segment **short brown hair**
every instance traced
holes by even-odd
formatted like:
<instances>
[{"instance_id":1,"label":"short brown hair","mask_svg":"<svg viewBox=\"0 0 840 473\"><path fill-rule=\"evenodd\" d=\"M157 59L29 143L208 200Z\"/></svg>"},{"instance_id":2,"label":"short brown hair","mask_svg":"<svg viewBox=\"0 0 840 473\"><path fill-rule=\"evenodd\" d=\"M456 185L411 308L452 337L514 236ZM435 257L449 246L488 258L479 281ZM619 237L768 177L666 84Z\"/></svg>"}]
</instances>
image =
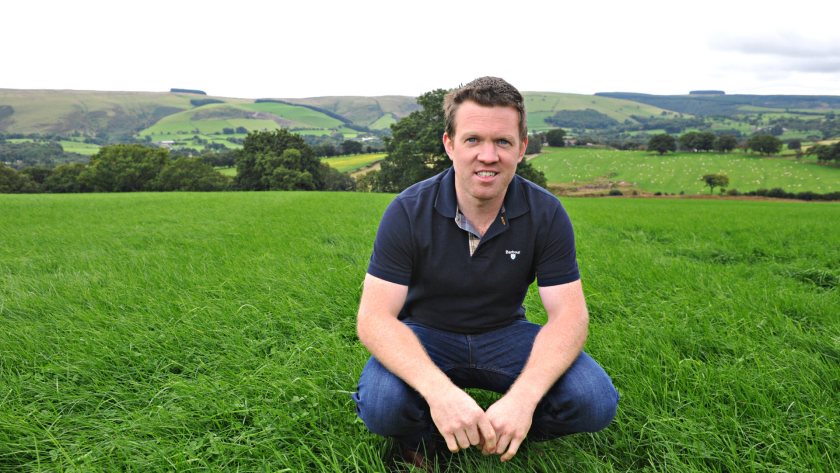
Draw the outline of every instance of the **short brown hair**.
<instances>
[{"instance_id":1,"label":"short brown hair","mask_svg":"<svg viewBox=\"0 0 840 473\"><path fill-rule=\"evenodd\" d=\"M527 121L523 96L516 88L501 78L487 76L478 78L467 84L449 92L444 98L445 132L454 139L455 129L455 115L460 104L466 101L472 101L482 106L509 106L517 110L519 114L519 136L523 142L527 136Z\"/></svg>"}]
</instances>

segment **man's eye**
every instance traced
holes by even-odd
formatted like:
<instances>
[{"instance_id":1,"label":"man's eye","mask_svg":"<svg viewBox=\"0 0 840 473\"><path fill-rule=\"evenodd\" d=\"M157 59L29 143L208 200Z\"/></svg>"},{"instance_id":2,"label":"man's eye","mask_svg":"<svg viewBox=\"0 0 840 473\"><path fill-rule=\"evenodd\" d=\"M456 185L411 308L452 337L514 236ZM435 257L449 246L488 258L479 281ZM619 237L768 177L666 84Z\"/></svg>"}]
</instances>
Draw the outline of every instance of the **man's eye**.
<instances>
[{"instance_id":1,"label":"man's eye","mask_svg":"<svg viewBox=\"0 0 840 473\"><path fill-rule=\"evenodd\" d=\"M497 141L499 142L499 144L507 146L511 143L507 140L505 139L501 139Z\"/></svg>"},{"instance_id":2,"label":"man's eye","mask_svg":"<svg viewBox=\"0 0 840 473\"><path fill-rule=\"evenodd\" d=\"M473 143L477 142L477 139L474 137L470 137L466 139L467 144L468 143Z\"/></svg>"}]
</instances>

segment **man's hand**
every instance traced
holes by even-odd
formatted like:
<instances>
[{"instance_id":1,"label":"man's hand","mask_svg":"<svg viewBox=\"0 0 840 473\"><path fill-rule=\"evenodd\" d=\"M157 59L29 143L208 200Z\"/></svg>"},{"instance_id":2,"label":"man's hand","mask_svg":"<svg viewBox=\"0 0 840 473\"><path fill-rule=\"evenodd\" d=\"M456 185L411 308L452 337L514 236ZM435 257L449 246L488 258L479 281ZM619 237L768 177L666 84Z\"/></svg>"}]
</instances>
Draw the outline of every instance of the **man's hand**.
<instances>
[{"instance_id":1,"label":"man's hand","mask_svg":"<svg viewBox=\"0 0 840 473\"><path fill-rule=\"evenodd\" d=\"M485 451L489 449L496 450L497 436L486 413L482 409L466 392L454 386L428 400L433 421L446 442L448 449L454 453L471 446L483 444Z\"/></svg>"},{"instance_id":2,"label":"man's hand","mask_svg":"<svg viewBox=\"0 0 840 473\"><path fill-rule=\"evenodd\" d=\"M510 461L516 454L519 447L529 432L536 406L513 396L509 393L498 400L488 408L486 414L496 434L496 444L495 449L485 444L484 453L501 455L501 462Z\"/></svg>"}]
</instances>

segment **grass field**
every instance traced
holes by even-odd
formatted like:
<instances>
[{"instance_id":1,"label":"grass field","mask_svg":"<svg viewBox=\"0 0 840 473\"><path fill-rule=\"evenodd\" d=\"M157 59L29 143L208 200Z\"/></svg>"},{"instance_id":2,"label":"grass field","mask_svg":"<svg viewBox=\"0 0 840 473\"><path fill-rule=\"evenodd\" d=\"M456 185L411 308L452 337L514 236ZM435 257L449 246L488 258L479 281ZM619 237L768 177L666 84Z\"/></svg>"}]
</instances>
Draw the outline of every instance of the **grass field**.
<instances>
[{"instance_id":1,"label":"grass field","mask_svg":"<svg viewBox=\"0 0 840 473\"><path fill-rule=\"evenodd\" d=\"M792 157L785 158L752 156L739 153L722 154L708 153L669 153L663 156L643 151L625 151L589 148L544 148L544 153L533 159L531 164L544 171L549 183L569 188L582 188L588 185L603 186L610 182L627 184L627 188L651 192L699 194L709 191L701 179L704 174L723 173L730 177L730 188L743 192L762 188L769 189L778 187L790 192L811 191L821 193L840 191L840 168L819 165L812 159L797 160Z\"/></svg>"},{"instance_id":2,"label":"grass field","mask_svg":"<svg viewBox=\"0 0 840 473\"><path fill-rule=\"evenodd\" d=\"M322 161L341 172L352 172L380 161L386 157L386 153L367 153L369 154L364 154L341 156L326 158L322 158Z\"/></svg>"},{"instance_id":3,"label":"grass field","mask_svg":"<svg viewBox=\"0 0 840 473\"><path fill-rule=\"evenodd\" d=\"M659 116L664 110L653 106L621 99L587 95L562 93L540 92L524 92L527 112L528 129L532 131L546 131L557 127L545 122L545 118L552 117L558 110L577 110L594 109L620 122L627 120L633 120L632 115L645 116Z\"/></svg>"},{"instance_id":4,"label":"grass field","mask_svg":"<svg viewBox=\"0 0 840 473\"><path fill-rule=\"evenodd\" d=\"M369 433L355 416L349 395L368 354L355 337L354 316L377 222L392 195L352 193L242 193L0 195L0 235L0 417L0 471L383 471L388 442ZM673 472L831 472L840 469L837 435L840 419L840 204L826 203L629 199L564 199L576 229L580 262L591 315L591 335L586 349L609 371L622 396L618 417L606 431L528 445L507 466L471 450L454 456L449 472ZM526 300L530 318L541 323L545 317L533 290Z\"/></svg>"}]
</instances>

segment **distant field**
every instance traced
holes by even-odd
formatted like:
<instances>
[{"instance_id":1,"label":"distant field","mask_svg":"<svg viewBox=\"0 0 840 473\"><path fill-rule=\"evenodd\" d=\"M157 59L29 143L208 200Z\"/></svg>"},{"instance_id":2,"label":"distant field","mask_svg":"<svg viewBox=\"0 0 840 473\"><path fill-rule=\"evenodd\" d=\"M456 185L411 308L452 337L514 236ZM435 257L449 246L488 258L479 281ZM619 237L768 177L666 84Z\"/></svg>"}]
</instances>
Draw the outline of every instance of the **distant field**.
<instances>
[{"instance_id":1,"label":"distant field","mask_svg":"<svg viewBox=\"0 0 840 473\"><path fill-rule=\"evenodd\" d=\"M840 191L840 168L817 165L813 159L796 160L792 157L759 157L735 152L728 154L702 153L679 153L660 156L655 153L586 148L548 148L542 154L532 160L531 164L544 171L549 183L566 187L580 187L588 185L602 185L609 182L622 183L628 188L651 192L685 193L690 194L708 193L708 187L700 180L704 174L723 173L730 177L729 189L737 189L742 192L764 188L769 189L778 187L790 192L811 191L821 193Z\"/></svg>"},{"instance_id":2,"label":"distant field","mask_svg":"<svg viewBox=\"0 0 840 473\"><path fill-rule=\"evenodd\" d=\"M352 172L380 161L385 158L386 153L372 153L370 154L363 154L322 158L322 161L341 172Z\"/></svg>"},{"instance_id":3,"label":"distant field","mask_svg":"<svg viewBox=\"0 0 840 473\"><path fill-rule=\"evenodd\" d=\"M99 145L68 140L60 140L59 143L64 151L90 156L97 153L100 147ZM6 141L13 143L30 143L36 140L29 138L17 138L15 139L7 139Z\"/></svg>"},{"instance_id":4,"label":"distant field","mask_svg":"<svg viewBox=\"0 0 840 473\"><path fill-rule=\"evenodd\" d=\"M374 122L370 124L368 128L376 130L383 129L387 129L393 124L397 122L393 115L387 114L381 117Z\"/></svg>"},{"instance_id":5,"label":"distant field","mask_svg":"<svg viewBox=\"0 0 840 473\"><path fill-rule=\"evenodd\" d=\"M541 131L551 129L556 127L545 122L544 119L554 115L558 110L577 110L594 109L620 122L628 119L632 120L631 115L645 116L660 116L664 110L656 107L626 100L595 96L574 94L539 92L523 92L525 98L529 131Z\"/></svg>"},{"instance_id":6,"label":"distant field","mask_svg":"<svg viewBox=\"0 0 840 473\"><path fill-rule=\"evenodd\" d=\"M95 144L86 143L66 140L62 140L58 143L60 143L65 152L71 152L89 156L96 154L99 150L100 146Z\"/></svg>"},{"instance_id":7,"label":"distant field","mask_svg":"<svg viewBox=\"0 0 840 473\"><path fill-rule=\"evenodd\" d=\"M356 193L232 192L45 195L0 195L0 387L0 471L100 471L385 472L389 442L368 432L355 415L350 395L368 355L355 335L355 312L378 221L393 195ZM840 470L837 433L840 429L840 318L840 204L666 199L566 199L562 200L575 224L578 253L591 320L587 351L606 368L622 396L616 420L606 431L526 444L508 465L471 449L451 457L449 472L515 473L718 472L834 472ZM524 301L531 321L546 321L534 287ZM484 407L497 396L478 393Z\"/></svg>"}]
</instances>

